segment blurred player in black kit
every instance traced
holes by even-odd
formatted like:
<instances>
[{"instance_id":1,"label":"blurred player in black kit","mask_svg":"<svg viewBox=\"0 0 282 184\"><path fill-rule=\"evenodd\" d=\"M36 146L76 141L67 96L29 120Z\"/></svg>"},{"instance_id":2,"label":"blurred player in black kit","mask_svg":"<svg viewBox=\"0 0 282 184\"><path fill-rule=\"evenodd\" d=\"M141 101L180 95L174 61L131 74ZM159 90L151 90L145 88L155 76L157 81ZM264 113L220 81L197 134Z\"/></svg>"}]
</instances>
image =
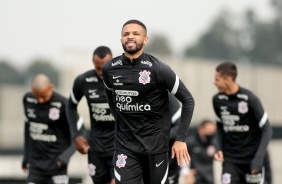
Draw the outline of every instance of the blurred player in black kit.
<instances>
[{"instance_id":1,"label":"blurred player in black kit","mask_svg":"<svg viewBox=\"0 0 282 184\"><path fill-rule=\"evenodd\" d=\"M213 184L214 182L213 169L213 157L216 151L216 139L215 141L216 126L215 122L214 122L210 120L206 119L201 121L200 125L197 127L197 131L193 134L189 134L187 141L187 144L191 159L190 171L194 174L196 184Z\"/></svg>"},{"instance_id":2,"label":"blurred player in black kit","mask_svg":"<svg viewBox=\"0 0 282 184\"><path fill-rule=\"evenodd\" d=\"M38 74L33 78L31 86L32 92L28 92L24 95L23 100L24 112L26 117L25 122L24 156L22 164L22 169L26 172L28 172L27 183L30 184L67 184L69 180L67 173L67 168L70 157L75 152L75 148L74 144L71 144L71 135L65 111L67 99L53 90L54 87L47 76L43 74Z\"/></svg>"},{"instance_id":3,"label":"blurred player in black kit","mask_svg":"<svg viewBox=\"0 0 282 184\"><path fill-rule=\"evenodd\" d=\"M265 174L265 168L263 167L263 163L268 144L272 136L272 130L269 123L267 114L262 106L260 101L257 96L250 91L238 85L235 81L237 74L237 66L231 62L223 62L216 67L215 78L214 83L218 90L218 93L213 98L213 104L217 119L217 129L219 146L218 151L214 156L215 159L223 162L223 166L222 183L226 184L251 183L260 183L264 180Z\"/></svg>"},{"instance_id":4,"label":"blurred player in black kit","mask_svg":"<svg viewBox=\"0 0 282 184\"><path fill-rule=\"evenodd\" d=\"M144 53L144 47L148 40L146 26L141 22L137 20L129 20L123 25L121 33L121 42L124 50L123 54L104 64L102 71L108 102L116 121L115 138L115 152L114 157L115 179L116 183L129 184L139 184L143 178L144 184L168 183L168 169L169 161L168 157L169 145L169 137L171 126L171 121L168 92L174 95L182 104L181 121L172 149L172 157L176 157L178 165L185 165L189 163L190 157L187 149L186 140L187 135L194 108L194 100L191 94L171 68L153 56Z\"/></svg>"},{"instance_id":5,"label":"blurred player in black kit","mask_svg":"<svg viewBox=\"0 0 282 184\"><path fill-rule=\"evenodd\" d=\"M114 183L113 155L114 151L114 134L115 122L107 102L101 71L103 64L112 59L112 52L107 46L101 46L96 48L93 54L92 61L95 68L85 72L76 77L68 103L67 110L67 116L71 127L72 135L78 151L83 154L88 154L88 162L89 174L95 184L99 184ZM91 122L90 136L89 141L83 134L83 132L80 127L82 127L82 118L78 118L77 110L77 106L84 95L85 99L86 98L89 110L89 114Z\"/></svg>"}]
</instances>

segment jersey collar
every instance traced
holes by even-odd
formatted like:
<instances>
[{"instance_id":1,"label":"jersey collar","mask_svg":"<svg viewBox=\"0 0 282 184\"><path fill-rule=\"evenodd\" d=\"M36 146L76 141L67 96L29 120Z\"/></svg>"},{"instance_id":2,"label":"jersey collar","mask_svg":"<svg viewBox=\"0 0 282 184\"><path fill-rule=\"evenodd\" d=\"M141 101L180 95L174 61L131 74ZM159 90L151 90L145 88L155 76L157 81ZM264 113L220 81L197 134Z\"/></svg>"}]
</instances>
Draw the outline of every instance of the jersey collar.
<instances>
[{"instance_id":1,"label":"jersey collar","mask_svg":"<svg viewBox=\"0 0 282 184\"><path fill-rule=\"evenodd\" d=\"M140 64L142 60L146 60L146 55L144 52L137 58L132 60L132 63L131 63L129 58L127 58L123 53L121 59L123 63L123 64L128 65L136 65Z\"/></svg>"}]
</instances>

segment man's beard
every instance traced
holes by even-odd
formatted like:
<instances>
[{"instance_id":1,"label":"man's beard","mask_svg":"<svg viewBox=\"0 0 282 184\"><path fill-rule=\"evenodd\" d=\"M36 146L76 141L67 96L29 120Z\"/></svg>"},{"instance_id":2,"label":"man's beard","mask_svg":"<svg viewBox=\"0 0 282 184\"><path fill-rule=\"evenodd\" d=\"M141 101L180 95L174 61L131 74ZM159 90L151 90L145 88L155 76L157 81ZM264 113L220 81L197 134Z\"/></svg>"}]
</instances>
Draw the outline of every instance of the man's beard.
<instances>
[{"instance_id":1,"label":"man's beard","mask_svg":"<svg viewBox=\"0 0 282 184\"><path fill-rule=\"evenodd\" d=\"M138 52L143 48L143 44L136 44L136 48L134 49L127 49L125 44L122 44L123 50L129 54L132 55Z\"/></svg>"}]
</instances>

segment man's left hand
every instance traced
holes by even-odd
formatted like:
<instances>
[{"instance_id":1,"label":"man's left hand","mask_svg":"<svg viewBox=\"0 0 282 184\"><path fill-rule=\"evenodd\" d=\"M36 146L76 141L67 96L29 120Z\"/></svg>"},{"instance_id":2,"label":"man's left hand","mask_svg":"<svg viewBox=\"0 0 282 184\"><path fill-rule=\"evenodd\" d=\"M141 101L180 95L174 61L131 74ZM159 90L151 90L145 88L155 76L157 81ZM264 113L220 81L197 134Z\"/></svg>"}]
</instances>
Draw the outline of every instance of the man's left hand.
<instances>
[{"instance_id":1,"label":"man's left hand","mask_svg":"<svg viewBox=\"0 0 282 184\"><path fill-rule=\"evenodd\" d=\"M177 162L179 166L183 166L188 165L190 160L190 156L188 152L187 146L185 142L175 141L172 147L172 157L173 159L176 155Z\"/></svg>"}]
</instances>

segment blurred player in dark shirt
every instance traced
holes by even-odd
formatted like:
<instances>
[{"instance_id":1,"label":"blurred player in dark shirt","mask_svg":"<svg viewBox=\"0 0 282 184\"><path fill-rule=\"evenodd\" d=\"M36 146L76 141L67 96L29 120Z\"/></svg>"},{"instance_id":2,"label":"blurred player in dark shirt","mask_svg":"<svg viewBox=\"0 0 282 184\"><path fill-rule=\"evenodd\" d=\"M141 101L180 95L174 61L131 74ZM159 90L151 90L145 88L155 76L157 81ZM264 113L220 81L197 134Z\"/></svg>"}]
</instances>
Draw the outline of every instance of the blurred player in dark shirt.
<instances>
[{"instance_id":1,"label":"blurred player in dark shirt","mask_svg":"<svg viewBox=\"0 0 282 184\"><path fill-rule=\"evenodd\" d=\"M107 46L100 46L95 49L93 53L92 60L94 68L87 71L77 76L74 82L70 98L69 97L67 108L67 115L70 125L72 131L72 135L78 151L83 154L88 154L88 162L89 174L95 184L114 183L113 157L114 149L114 134L115 122L107 102L101 70L104 63L112 59L112 52ZM91 127L89 141L83 134L82 118L78 118L77 107L82 97L86 98L89 110L89 114L91 122Z\"/></svg>"},{"instance_id":2,"label":"blurred player in dark shirt","mask_svg":"<svg viewBox=\"0 0 282 184\"><path fill-rule=\"evenodd\" d=\"M67 168L70 157L75 152L75 148L74 144L71 144L71 135L65 111L66 107L67 99L53 90L54 87L47 76L43 74L37 74L32 81L31 87L32 91L25 94L23 98L23 102L25 117L25 131L24 156L22 164L22 168L26 173L28 171L27 183L42 184L67 184L69 180L67 173Z\"/></svg>"},{"instance_id":3,"label":"blurred player in dark shirt","mask_svg":"<svg viewBox=\"0 0 282 184\"><path fill-rule=\"evenodd\" d=\"M215 141L216 126L215 122L214 122L210 120L203 120L198 127L196 132L193 134L188 135L187 144L191 159L190 166L191 172L195 173L194 175L196 184L213 184L214 182L213 171L213 157L216 151L216 139Z\"/></svg>"},{"instance_id":4,"label":"blurred player in dark shirt","mask_svg":"<svg viewBox=\"0 0 282 184\"><path fill-rule=\"evenodd\" d=\"M237 69L236 65L231 62L223 62L216 67L214 83L218 90L218 93L213 98L213 105L215 113L217 117L217 130L219 146L217 152L214 157L217 160L223 162L223 166L222 183L230 183L234 184L241 183L259 183L263 181L265 176L265 168L263 167L263 163L268 144L272 136L272 130L269 123L267 114L257 96L249 90L242 87L236 83Z\"/></svg>"}]
</instances>

